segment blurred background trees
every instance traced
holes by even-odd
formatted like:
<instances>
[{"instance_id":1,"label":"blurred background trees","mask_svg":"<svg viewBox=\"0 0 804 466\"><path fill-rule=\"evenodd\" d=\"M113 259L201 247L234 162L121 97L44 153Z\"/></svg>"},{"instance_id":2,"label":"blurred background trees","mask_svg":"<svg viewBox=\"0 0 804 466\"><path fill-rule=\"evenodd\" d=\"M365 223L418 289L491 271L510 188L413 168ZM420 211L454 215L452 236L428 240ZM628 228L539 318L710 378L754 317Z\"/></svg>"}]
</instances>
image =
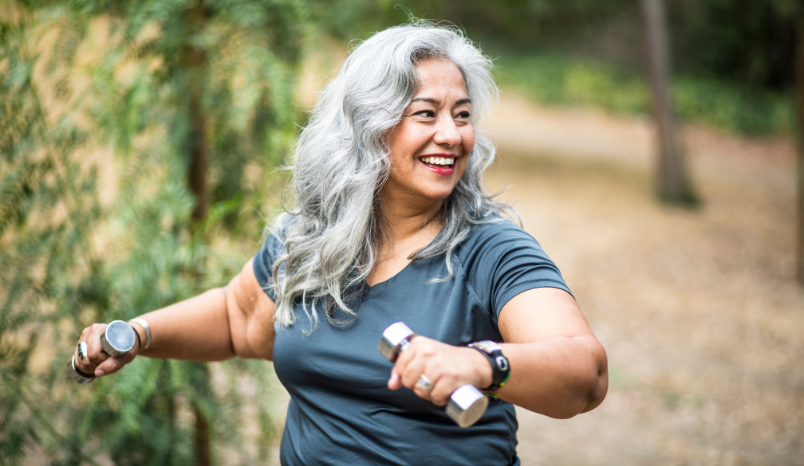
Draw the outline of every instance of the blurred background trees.
<instances>
[{"instance_id":1,"label":"blurred background trees","mask_svg":"<svg viewBox=\"0 0 804 466\"><path fill-rule=\"evenodd\" d=\"M568 105L589 105L627 114L646 114L650 112L650 100L646 83L645 43L639 2L632 0L503 0L492 2L477 0L413 0L392 2L369 0L313 0L310 10L315 22L332 35L345 40L367 37L371 31L402 22L410 15L427 19L444 19L458 24L496 60L502 82L520 88L541 102ZM785 5L794 1L754 2L746 0L680 0L666 3L673 66L678 78L672 89L681 118L707 123L740 134L768 135L791 131L793 123L790 96L793 84L794 23Z\"/></svg>"},{"instance_id":2,"label":"blurred background trees","mask_svg":"<svg viewBox=\"0 0 804 466\"><path fill-rule=\"evenodd\" d=\"M501 83L543 104L597 108L620 114L649 114L651 105L639 2L632 0L406 0L275 0L227 2L222 0L120 1L8 1L0 6L0 359L0 463L20 464L26 456L52 464L118 464L257 463L266 457L271 431L267 364L231 360L210 373L206 365L139 359L117 376L77 388L63 371L81 329L90 323L126 319L226 283L256 250L265 220L277 206L283 178L273 173L290 152L298 126L305 118L294 100L301 60L313 53L324 35L346 42L413 17L453 21L495 58ZM792 96L795 83L794 51L804 29L796 0L679 0L667 3L674 79L670 89L680 119L707 124L733 134L756 136L792 135L796 129ZM800 254L804 265L804 220L800 220Z\"/></svg>"},{"instance_id":3,"label":"blurred background trees","mask_svg":"<svg viewBox=\"0 0 804 466\"><path fill-rule=\"evenodd\" d=\"M798 209L797 216L797 272L798 280L804 287L804 5L788 5L786 11L790 17L794 18L797 34L797 42L795 54L795 86L796 98L795 102L797 118L798 150L797 176L798 182L797 205Z\"/></svg>"},{"instance_id":4,"label":"blurred background trees","mask_svg":"<svg viewBox=\"0 0 804 466\"><path fill-rule=\"evenodd\" d=\"M262 422L257 446L271 435L264 366L237 360L221 366L215 391L206 365L142 359L118 376L79 388L64 379L64 367L80 330L89 323L124 319L190 297L210 287L223 285L238 272L259 243L268 190L274 189L271 172L279 165L292 142L299 116L292 100L307 20L305 4L290 2L16 2L4 5L0 65L2 138L0 176L1 311L0 340L0 454L3 464L18 464L32 445L52 464L92 464L105 457L117 464L209 464L224 451L210 451L210 438L230 446L226 456L251 464L265 457L266 447L249 455L242 450L244 409ZM249 394L240 393L249 383L258 388Z\"/></svg>"},{"instance_id":5,"label":"blurred background trees","mask_svg":"<svg viewBox=\"0 0 804 466\"><path fill-rule=\"evenodd\" d=\"M683 148L676 124L675 105L670 92L671 86L671 71L669 41L664 0L641 0L644 23L648 74L650 83L653 105L653 112L658 138L657 189L660 199L672 203L686 205L695 205L698 201L687 172Z\"/></svg>"}]
</instances>

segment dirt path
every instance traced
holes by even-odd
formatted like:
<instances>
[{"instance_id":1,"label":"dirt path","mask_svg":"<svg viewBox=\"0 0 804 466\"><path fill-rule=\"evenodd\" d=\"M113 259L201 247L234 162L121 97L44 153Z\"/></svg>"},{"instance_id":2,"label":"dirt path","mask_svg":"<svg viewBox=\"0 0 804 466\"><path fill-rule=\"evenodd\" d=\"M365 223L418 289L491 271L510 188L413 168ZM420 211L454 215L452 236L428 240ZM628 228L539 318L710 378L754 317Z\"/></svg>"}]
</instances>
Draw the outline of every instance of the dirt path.
<instances>
[{"instance_id":1,"label":"dirt path","mask_svg":"<svg viewBox=\"0 0 804 466\"><path fill-rule=\"evenodd\" d=\"M653 166L655 141L652 123L648 117L618 117L595 110L546 108L537 106L515 93L504 91L499 102L486 126L499 146L510 152L530 154L537 153L559 155L563 158L582 160L605 160L618 165L647 169ZM719 169L744 173L758 169L767 172L786 172L793 169L795 158L794 146L789 138L747 139L726 135L702 126L686 126L682 139L689 159L695 166L696 172L703 172L708 176Z\"/></svg>"},{"instance_id":2,"label":"dirt path","mask_svg":"<svg viewBox=\"0 0 804 466\"><path fill-rule=\"evenodd\" d=\"M519 451L524 465L761 464L804 464L804 373L799 360L804 353L804 291L793 283L794 186L792 145L786 141L743 141L699 128L687 129L685 140L696 183L705 202L701 209L691 212L659 205L652 196L651 139L647 122L636 119L618 119L596 113L539 109L517 99L503 99L489 125L500 150L501 162L489 172L489 187L513 186L502 196L516 206L527 230L537 238L560 267L610 357L611 387L607 400L595 411L563 422L520 410Z\"/></svg>"}]
</instances>

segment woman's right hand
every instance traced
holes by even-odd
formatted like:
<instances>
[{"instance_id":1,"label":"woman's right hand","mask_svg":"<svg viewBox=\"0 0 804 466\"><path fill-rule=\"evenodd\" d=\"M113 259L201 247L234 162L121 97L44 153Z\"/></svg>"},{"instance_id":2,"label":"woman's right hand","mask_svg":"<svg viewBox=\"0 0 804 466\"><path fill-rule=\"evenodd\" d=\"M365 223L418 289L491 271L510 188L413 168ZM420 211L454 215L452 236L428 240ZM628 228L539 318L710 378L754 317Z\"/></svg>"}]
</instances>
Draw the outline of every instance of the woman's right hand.
<instances>
[{"instance_id":1,"label":"woman's right hand","mask_svg":"<svg viewBox=\"0 0 804 466\"><path fill-rule=\"evenodd\" d=\"M124 366L134 359L139 350L139 340L129 352L116 356L110 356L102 349L100 338L103 334L108 324L94 324L84 329L78 343L83 342L87 343L87 353L85 357L81 358L78 352L78 344L76 346L74 353L74 361L75 367L84 373L99 377L117 372Z\"/></svg>"}]
</instances>

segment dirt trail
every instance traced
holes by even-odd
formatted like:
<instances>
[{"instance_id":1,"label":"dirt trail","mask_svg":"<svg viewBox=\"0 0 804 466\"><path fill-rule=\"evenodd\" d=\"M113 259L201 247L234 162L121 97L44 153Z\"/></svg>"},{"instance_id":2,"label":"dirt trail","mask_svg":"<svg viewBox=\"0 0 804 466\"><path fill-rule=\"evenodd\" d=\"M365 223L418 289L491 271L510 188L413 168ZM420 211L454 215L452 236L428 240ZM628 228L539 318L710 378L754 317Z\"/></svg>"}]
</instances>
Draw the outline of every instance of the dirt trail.
<instances>
[{"instance_id":1,"label":"dirt trail","mask_svg":"<svg viewBox=\"0 0 804 466\"><path fill-rule=\"evenodd\" d=\"M500 101L485 126L491 134L498 146L520 154L547 153L577 160L605 160L618 165L644 169L652 168L654 161L654 149L656 145L652 123L648 117L629 117L615 116L596 110L539 107L514 92L503 92ZM703 171L708 176L718 169L741 172L759 170L778 177L794 168L795 148L789 138L781 137L750 139L731 136L700 125L685 126L682 137L687 158L695 165L696 171Z\"/></svg>"},{"instance_id":2,"label":"dirt trail","mask_svg":"<svg viewBox=\"0 0 804 466\"><path fill-rule=\"evenodd\" d=\"M541 109L513 96L504 96L488 125L500 151L500 162L489 171L488 184L493 189L512 186L502 197L516 206L528 231L538 239L560 268L610 357L611 386L607 400L596 410L569 420L555 420L520 410L519 450L523 465L764 464L804 464L804 373L799 360L804 351L804 290L794 285L794 181L792 144L784 139L751 141L721 135L705 128L687 128L685 140L693 176L705 204L694 212L663 206L652 197L652 134L646 120L616 118L593 112Z\"/></svg>"}]
</instances>

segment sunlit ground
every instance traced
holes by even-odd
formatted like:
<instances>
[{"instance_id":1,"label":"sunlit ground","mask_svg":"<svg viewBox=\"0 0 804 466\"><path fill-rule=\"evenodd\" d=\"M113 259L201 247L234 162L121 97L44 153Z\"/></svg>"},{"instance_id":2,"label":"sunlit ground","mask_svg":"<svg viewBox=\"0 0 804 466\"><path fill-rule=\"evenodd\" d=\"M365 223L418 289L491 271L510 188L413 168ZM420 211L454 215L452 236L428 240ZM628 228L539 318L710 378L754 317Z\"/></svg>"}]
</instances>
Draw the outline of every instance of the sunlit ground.
<instances>
[{"instance_id":1,"label":"sunlit ground","mask_svg":"<svg viewBox=\"0 0 804 466\"><path fill-rule=\"evenodd\" d=\"M658 204L652 195L652 172L639 167L630 167L613 158L583 159L566 155L507 151L501 140L501 162L489 171L489 187L513 186L502 197L516 206L528 231L537 238L559 267L609 356L611 383L607 400L596 410L569 420L555 420L520 410L519 453L524 465L804 464L804 341L804 289L794 285L794 174L791 165L770 152L764 165L761 152L741 159L740 154L691 153L696 185L705 203L699 210L689 211Z\"/></svg>"}]
</instances>

